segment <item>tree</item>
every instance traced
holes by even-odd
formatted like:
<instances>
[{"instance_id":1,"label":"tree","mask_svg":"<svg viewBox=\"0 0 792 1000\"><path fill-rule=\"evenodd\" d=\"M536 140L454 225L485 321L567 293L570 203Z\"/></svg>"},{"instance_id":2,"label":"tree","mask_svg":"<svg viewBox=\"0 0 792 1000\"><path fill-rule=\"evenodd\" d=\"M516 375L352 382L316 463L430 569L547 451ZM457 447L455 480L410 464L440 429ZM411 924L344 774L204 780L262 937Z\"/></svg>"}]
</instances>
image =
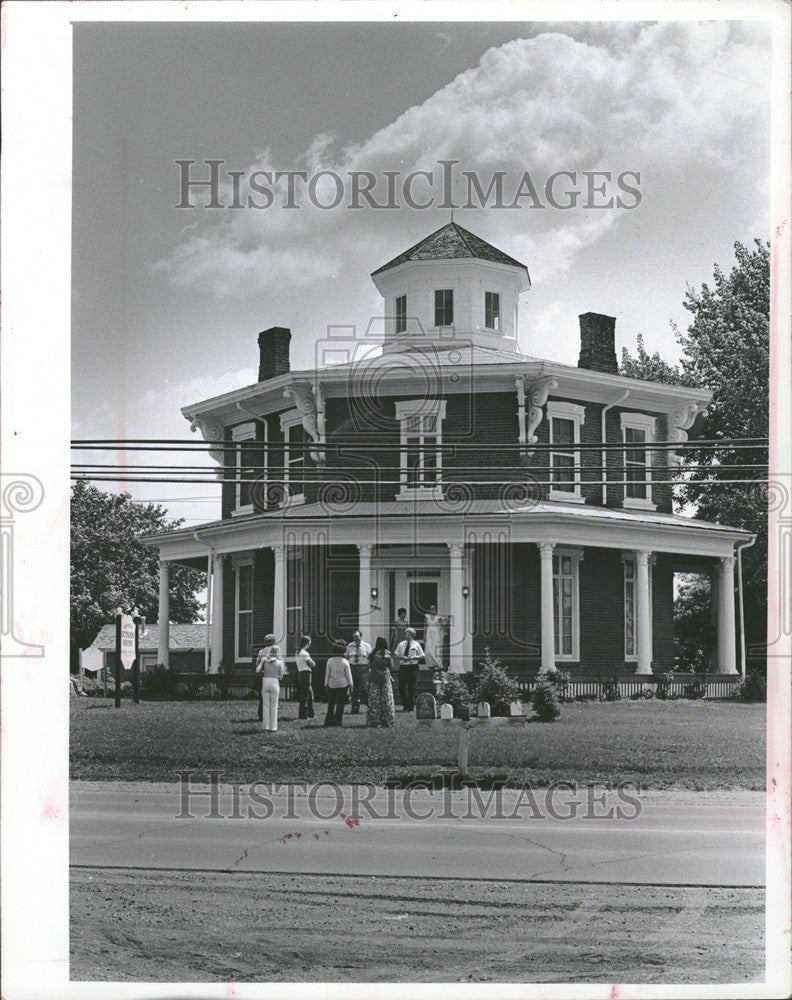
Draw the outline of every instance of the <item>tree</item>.
<instances>
[{"instance_id":1,"label":"tree","mask_svg":"<svg viewBox=\"0 0 792 1000\"><path fill-rule=\"evenodd\" d=\"M769 244L755 239L754 250L735 242L736 263L728 276L716 265L713 289L704 284L698 293L688 288L684 305L694 318L686 333L675 331L683 351L681 368L692 384L706 386L714 392L706 423L706 438L724 441L720 448L692 448L686 454L686 464L693 467L685 477L682 493L684 500L695 505L697 517L742 528L757 535L756 544L743 554L744 591L747 632L749 623L754 623L757 636L763 635L767 604L767 498L769 411L769 341L770 295ZM730 480L754 480L750 483L733 483ZM728 443L741 439L742 447Z\"/></svg>"},{"instance_id":2,"label":"tree","mask_svg":"<svg viewBox=\"0 0 792 1000\"><path fill-rule=\"evenodd\" d=\"M71 584L70 607L72 653L90 645L103 625L114 620L116 607L136 608L150 621L156 621L158 613L158 551L139 542L141 537L177 528L182 522L168 518L166 510L159 505L134 503L129 494L110 495L82 481L73 486L71 501ZM170 618L175 623L193 623L204 608L195 595L205 586L206 573L183 566L172 566L170 577Z\"/></svg>"},{"instance_id":3,"label":"tree","mask_svg":"<svg viewBox=\"0 0 792 1000\"><path fill-rule=\"evenodd\" d=\"M678 367L667 364L657 355L649 357L639 336L636 358L623 351L621 370L623 375L711 389L713 396L706 419L704 439L724 442L717 448L706 446L686 448L678 490L679 499L692 506L698 518L743 528L757 536L755 545L743 553L746 632L760 642L766 617L767 569L767 481L769 410L769 325L770 299L769 244L756 239L752 249L735 242L736 263L728 275L716 264L713 287L703 284L699 292L688 286L683 304L693 318L685 333L674 327L683 354ZM677 602L678 622L691 624L690 643L695 643L701 617L695 613L702 595L699 588L681 589Z\"/></svg>"},{"instance_id":4,"label":"tree","mask_svg":"<svg viewBox=\"0 0 792 1000\"><path fill-rule=\"evenodd\" d=\"M682 574L674 601L674 660L680 669L706 672L712 669L712 658L715 651L717 636L711 620L711 590L709 580L700 574Z\"/></svg>"},{"instance_id":5,"label":"tree","mask_svg":"<svg viewBox=\"0 0 792 1000\"><path fill-rule=\"evenodd\" d=\"M636 358L632 357L626 347L622 349L622 359L620 367L620 372L623 376L642 380L677 385L692 384L685 380L685 375L679 366L672 365L661 358L658 351L650 356L645 348L643 334L637 333L637 339Z\"/></svg>"}]
</instances>

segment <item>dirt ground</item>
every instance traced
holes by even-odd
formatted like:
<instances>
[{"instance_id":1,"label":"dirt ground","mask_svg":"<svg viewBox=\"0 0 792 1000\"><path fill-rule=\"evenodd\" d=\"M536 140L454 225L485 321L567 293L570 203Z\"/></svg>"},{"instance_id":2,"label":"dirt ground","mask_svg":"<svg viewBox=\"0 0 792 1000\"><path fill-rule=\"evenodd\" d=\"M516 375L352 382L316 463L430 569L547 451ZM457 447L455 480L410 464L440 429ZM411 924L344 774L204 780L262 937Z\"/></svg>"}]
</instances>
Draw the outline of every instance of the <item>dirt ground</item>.
<instances>
[{"instance_id":1,"label":"dirt ground","mask_svg":"<svg viewBox=\"0 0 792 1000\"><path fill-rule=\"evenodd\" d=\"M106 870L81 868L71 872L71 980L108 981L463 982L736 983L763 980L764 892L758 889L688 888L392 878Z\"/></svg>"}]
</instances>

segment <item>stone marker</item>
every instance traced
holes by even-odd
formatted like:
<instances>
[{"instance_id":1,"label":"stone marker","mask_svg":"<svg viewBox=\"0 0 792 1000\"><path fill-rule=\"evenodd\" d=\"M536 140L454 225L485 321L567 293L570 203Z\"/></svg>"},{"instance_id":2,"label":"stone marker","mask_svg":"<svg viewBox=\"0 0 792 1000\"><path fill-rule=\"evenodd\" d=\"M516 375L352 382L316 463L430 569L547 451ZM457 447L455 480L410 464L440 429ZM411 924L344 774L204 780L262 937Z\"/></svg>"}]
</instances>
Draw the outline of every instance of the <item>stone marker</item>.
<instances>
[{"instance_id":1,"label":"stone marker","mask_svg":"<svg viewBox=\"0 0 792 1000\"><path fill-rule=\"evenodd\" d=\"M510 716L519 716L523 715L523 707L521 701L515 699L510 705Z\"/></svg>"},{"instance_id":2,"label":"stone marker","mask_svg":"<svg viewBox=\"0 0 792 1000\"><path fill-rule=\"evenodd\" d=\"M417 719L437 719L437 706L434 696L426 692L419 694L416 700L415 713Z\"/></svg>"},{"instance_id":3,"label":"stone marker","mask_svg":"<svg viewBox=\"0 0 792 1000\"><path fill-rule=\"evenodd\" d=\"M454 713L453 706L447 703L443 703L440 707L440 719L451 719L454 717Z\"/></svg>"},{"instance_id":4,"label":"stone marker","mask_svg":"<svg viewBox=\"0 0 792 1000\"><path fill-rule=\"evenodd\" d=\"M491 715L491 708L489 703L485 702L480 702L477 707L477 714L479 718L489 718Z\"/></svg>"}]
</instances>

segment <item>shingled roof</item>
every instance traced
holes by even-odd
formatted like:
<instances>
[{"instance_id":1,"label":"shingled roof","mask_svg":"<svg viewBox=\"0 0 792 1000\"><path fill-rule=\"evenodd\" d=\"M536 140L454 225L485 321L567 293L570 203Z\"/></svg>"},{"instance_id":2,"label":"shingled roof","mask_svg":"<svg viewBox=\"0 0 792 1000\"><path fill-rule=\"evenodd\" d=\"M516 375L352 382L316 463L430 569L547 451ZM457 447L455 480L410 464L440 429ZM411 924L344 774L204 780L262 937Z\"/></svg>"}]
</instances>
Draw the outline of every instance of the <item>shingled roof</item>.
<instances>
[{"instance_id":1,"label":"shingled roof","mask_svg":"<svg viewBox=\"0 0 792 1000\"><path fill-rule=\"evenodd\" d=\"M204 647L206 636L206 623L186 624L178 624L170 623L169 628L169 645L171 651L186 651ZM91 646L102 650L115 651L115 638L116 628L115 624L106 624L101 629ZM157 623L147 623L145 634L139 637L139 648L143 651L156 651L158 646L159 629Z\"/></svg>"},{"instance_id":2,"label":"shingled roof","mask_svg":"<svg viewBox=\"0 0 792 1000\"><path fill-rule=\"evenodd\" d=\"M527 270L526 266L454 222L449 222L372 273L376 275L409 261L474 258L517 267Z\"/></svg>"}]
</instances>

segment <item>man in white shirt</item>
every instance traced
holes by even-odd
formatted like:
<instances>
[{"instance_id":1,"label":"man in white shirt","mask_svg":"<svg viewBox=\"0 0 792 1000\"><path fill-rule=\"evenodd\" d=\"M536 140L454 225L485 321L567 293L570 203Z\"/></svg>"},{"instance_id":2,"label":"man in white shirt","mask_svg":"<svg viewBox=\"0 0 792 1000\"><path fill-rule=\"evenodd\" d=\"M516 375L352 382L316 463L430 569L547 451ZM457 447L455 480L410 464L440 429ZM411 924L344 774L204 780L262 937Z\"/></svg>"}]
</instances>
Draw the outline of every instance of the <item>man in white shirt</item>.
<instances>
[{"instance_id":1,"label":"man in white shirt","mask_svg":"<svg viewBox=\"0 0 792 1000\"><path fill-rule=\"evenodd\" d=\"M399 643L395 651L396 656L399 663L398 684L403 711L412 711L414 707L415 691L420 661L425 657L424 651L415 637L417 632L412 628L406 628L405 633L405 639Z\"/></svg>"},{"instance_id":2,"label":"man in white shirt","mask_svg":"<svg viewBox=\"0 0 792 1000\"><path fill-rule=\"evenodd\" d=\"M359 714L361 701L366 702L369 658L372 651L371 645L364 641L361 633L358 631L353 634L352 642L348 644L346 651L346 658L350 663L353 680L353 686L351 700L351 714Z\"/></svg>"}]
</instances>

